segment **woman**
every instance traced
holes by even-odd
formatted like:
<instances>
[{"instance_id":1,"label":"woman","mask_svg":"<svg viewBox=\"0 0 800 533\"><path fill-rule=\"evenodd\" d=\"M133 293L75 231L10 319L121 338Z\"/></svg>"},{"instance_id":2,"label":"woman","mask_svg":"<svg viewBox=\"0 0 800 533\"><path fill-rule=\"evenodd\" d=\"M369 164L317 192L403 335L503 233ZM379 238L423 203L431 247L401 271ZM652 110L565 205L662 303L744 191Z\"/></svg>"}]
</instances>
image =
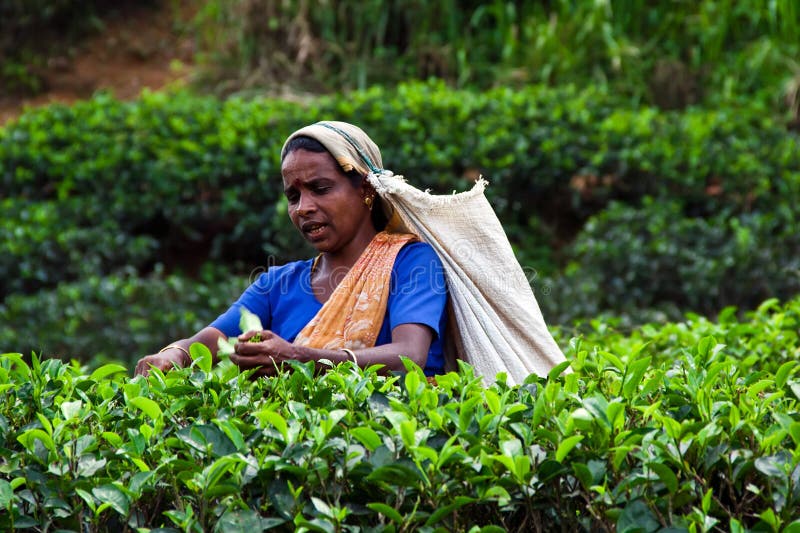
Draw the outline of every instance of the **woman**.
<instances>
[{"instance_id":1,"label":"woman","mask_svg":"<svg viewBox=\"0 0 800 533\"><path fill-rule=\"evenodd\" d=\"M260 276L228 310L194 336L174 342L157 353L140 359L135 373L147 375L153 366L163 371L190 364L189 346L198 341L216 353L219 338L239 336L231 360L243 370L255 369L258 375L273 375L284 361L295 360L302 362L326 360L336 363L352 361L362 367L379 364L386 370L404 370L400 356L406 356L432 375L444 371L442 341L445 325L446 290L442 265L433 249L412 235L386 231L379 200L365 176L383 166L378 148L360 128L343 122L322 122L300 129L288 138L281 152L283 186L293 224L319 253L315 258L275 267ZM258 316L266 330L242 332L238 329L242 307Z\"/></svg>"}]
</instances>

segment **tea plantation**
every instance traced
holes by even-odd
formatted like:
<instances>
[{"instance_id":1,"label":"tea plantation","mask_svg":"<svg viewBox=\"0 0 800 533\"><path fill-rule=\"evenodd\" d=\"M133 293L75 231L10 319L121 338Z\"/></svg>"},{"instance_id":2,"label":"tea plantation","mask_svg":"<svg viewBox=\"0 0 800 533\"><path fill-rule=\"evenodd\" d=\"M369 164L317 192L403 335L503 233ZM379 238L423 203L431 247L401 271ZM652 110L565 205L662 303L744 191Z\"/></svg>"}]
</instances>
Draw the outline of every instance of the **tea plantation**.
<instances>
[{"instance_id":1,"label":"tea plantation","mask_svg":"<svg viewBox=\"0 0 800 533\"><path fill-rule=\"evenodd\" d=\"M487 388L467 365L429 385L418 367L389 377L345 364L320 375L299 364L279 378L253 380L226 361L212 368L210 353L200 345L192 346L193 367L131 379L123 366L109 363L90 372L79 364L6 353L0 359L0 528L39 531L458 531L777 531L800 532L800 382L798 356L799 298L782 305L772 299L740 321L732 308L724 309L716 323L691 314L684 322L643 326L625 334L598 320L584 336L569 339L566 331L556 331L573 371L556 367L547 378L531 377L521 386L507 387L501 379Z\"/></svg>"},{"instance_id":2,"label":"tea plantation","mask_svg":"<svg viewBox=\"0 0 800 533\"><path fill-rule=\"evenodd\" d=\"M103 91L79 102L29 109L0 128L0 531L63 532L403 532L596 531L628 533L719 532L800 533L800 109L800 13L798 0L657 2L639 0L414 2L339 0L311 10L305 0L150 0L146 2L52 1L0 3L0 98L47 89L47 67L62 70L81 54L80 37L100 30L120 6L145 8L193 43L194 81L125 101ZM546 376L508 387L502 374L489 386L467 364L431 383L408 360L405 372L386 375L345 363L322 374L297 363L276 378L256 379L225 361L213 367L207 348L192 346L192 367L131 378L137 359L210 323L264 268L312 255L290 224L280 178L280 147L291 131L318 120L345 120L363 127L381 148L385 165L420 188L443 194L467 189L480 174L489 180L488 194L567 361ZM167 41L129 49L137 62L173 46ZM121 48L126 35L102 41Z\"/></svg>"}]
</instances>

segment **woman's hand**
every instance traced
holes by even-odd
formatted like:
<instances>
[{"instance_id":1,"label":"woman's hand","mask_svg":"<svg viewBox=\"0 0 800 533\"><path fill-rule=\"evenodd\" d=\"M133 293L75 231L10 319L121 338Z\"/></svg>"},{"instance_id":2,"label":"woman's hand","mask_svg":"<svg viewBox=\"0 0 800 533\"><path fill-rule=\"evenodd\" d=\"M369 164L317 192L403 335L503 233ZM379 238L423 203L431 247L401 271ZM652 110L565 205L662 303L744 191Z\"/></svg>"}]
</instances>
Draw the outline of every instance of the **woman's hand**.
<instances>
[{"instance_id":1,"label":"woman's hand","mask_svg":"<svg viewBox=\"0 0 800 533\"><path fill-rule=\"evenodd\" d=\"M161 372L166 372L175 367L182 367L187 366L191 362L183 351L176 348L172 348L162 352L145 356L138 361L135 371L135 375L139 375L148 376L152 367L158 368Z\"/></svg>"},{"instance_id":2,"label":"woman's hand","mask_svg":"<svg viewBox=\"0 0 800 533\"><path fill-rule=\"evenodd\" d=\"M174 347L155 354L145 356L136 364L135 375L148 375L151 367L157 368L163 372L167 372L175 367L186 367L192 364L192 360L188 352L190 345L196 342L204 345L215 354L217 349L219 339L226 338L224 333L212 327L206 327L201 330L188 339L182 339L174 341L170 346L180 346L184 349ZM216 364L217 361L216 355L213 359Z\"/></svg>"},{"instance_id":3,"label":"woman's hand","mask_svg":"<svg viewBox=\"0 0 800 533\"><path fill-rule=\"evenodd\" d=\"M295 352L296 347L271 331L265 330L263 331L250 331L239 336L238 341L235 345L235 352L229 356L231 361L239 367L242 371L257 368L256 376L270 376L275 375L285 361L296 359Z\"/></svg>"}]
</instances>

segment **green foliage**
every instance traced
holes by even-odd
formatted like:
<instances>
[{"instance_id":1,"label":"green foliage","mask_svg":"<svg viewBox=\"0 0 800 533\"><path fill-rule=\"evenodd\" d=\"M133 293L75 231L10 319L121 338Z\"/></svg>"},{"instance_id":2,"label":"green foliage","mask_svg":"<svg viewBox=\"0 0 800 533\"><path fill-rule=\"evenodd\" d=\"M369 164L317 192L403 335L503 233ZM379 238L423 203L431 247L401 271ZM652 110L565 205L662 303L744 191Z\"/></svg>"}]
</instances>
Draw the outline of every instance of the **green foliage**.
<instances>
[{"instance_id":1,"label":"green foliage","mask_svg":"<svg viewBox=\"0 0 800 533\"><path fill-rule=\"evenodd\" d=\"M103 277L89 276L77 282L63 283L52 289L39 291L33 295L13 294L0 303L0 351L13 350L28 354L32 351L54 357L75 357L94 364L110 361L122 362L132 367L139 358L177 339L188 336L209 324L235 300L251 280L242 275L234 276L222 270L205 268L199 280L176 275L140 277L130 272Z\"/></svg>"},{"instance_id":2,"label":"green foliage","mask_svg":"<svg viewBox=\"0 0 800 533\"><path fill-rule=\"evenodd\" d=\"M266 99L221 101L184 94L145 94L138 102L122 103L105 94L67 108L58 105L31 111L0 131L0 285L3 347L87 356L109 352L107 328L78 328L87 337L65 336L56 342L63 310L92 306L75 317L104 317L104 309L140 309L155 330L182 338L200 323L197 319L168 322L157 298L98 300L89 293L117 272L148 274L160 266L194 275L209 261L240 274L310 254L289 222L280 186L279 153L284 138L298 127L320 119L340 118L361 125L382 147L386 166L407 176L415 185L441 193L468 188L470 179L481 173L490 180L488 195L529 275L548 322L563 323L609 311L644 321L643 308L658 308L674 319L687 309L711 314L731 304L750 309L764 298L798 292L796 198L800 196L800 139L769 116L760 105L667 113L648 107L621 109L615 97L597 89L529 87L523 90L454 91L436 82L354 92L346 98L321 98L305 104ZM136 357L171 340L168 335L143 334L144 325L122 343L127 357ZM219 299L203 307L211 320L231 301ZM185 280L185 293L213 291L207 284ZM45 338L32 327L38 323L47 324ZM69 302L69 295L81 294L82 303ZM197 301L179 298L191 310ZM19 337L29 344L8 343Z\"/></svg>"},{"instance_id":3,"label":"green foliage","mask_svg":"<svg viewBox=\"0 0 800 533\"><path fill-rule=\"evenodd\" d=\"M254 108L241 102L224 105L215 99L151 94L130 105L103 95L71 107L55 106L26 115L1 133L0 164L3 196L12 199L16 211L46 212L49 218L59 217L58 231L79 234L103 224L103 234L114 234L115 247L107 247L108 236L81 249L90 256L127 250L146 249L151 253L121 260L144 266L159 262L192 270L209 258L238 264L241 270L265 263L262 245L274 241L272 220L280 187L278 165L279 139L266 130L272 121L279 132L290 131L301 123L299 106L272 101L253 117L246 116ZM57 245L41 246L29 259L47 271L47 278L39 281L43 287L74 278L72 269L46 269L47 261L37 261L36 255L46 253ZM30 283L15 265L13 255L7 261L13 291ZM92 269L95 274L108 273L115 265L115 261ZM36 206L40 202L57 202L59 207ZM274 225L282 230L289 223L282 220ZM12 220L9 231L17 231Z\"/></svg>"},{"instance_id":4,"label":"green foliage","mask_svg":"<svg viewBox=\"0 0 800 533\"><path fill-rule=\"evenodd\" d=\"M500 381L485 389L467 365L430 383L410 362L407 373L386 377L345 364L318 376L311 365L298 365L277 379L251 379L226 361L212 369L208 349L192 346L193 367L129 380L120 365L109 364L90 372L76 365L6 353L0 360L0 495L0 527L110 531L131 527L169 527L192 531L250 529L334 531L364 529L489 531L550 529L652 531L668 528L685 530L790 531L800 523L800 385L797 352L800 299L781 306L771 300L740 323L730 308L716 324L696 316L683 323L643 327L625 336L599 321L591 333L569 341L570 374L528 379L522 386L508 387Z\"/></svg>"},{"instance_id":5,"label":"green foliage","mask_svg":"<svg viewBox=\"0 0 800 533\"><path fill-rule=\"evenodd\" d=\"M73 209L72 205L85 205L86 202L49 200L27 204L11 198L0 200L0 294L27 293L61 280L81 279L99 272L107 272L123 267L144 267L158 250L158 243L153 237L145 235L128 235L113 219L103 218L97 205L93 210Z\"/></svg>"},{"instance_id":6,"label":"green foliage","mask_svg":"<svg viewBox=\"0 0 800 533\"><path fill-rule=\"evenodd\" d=\"M138 102L122 103L104 94L70 107L56 105L29 112L0 131L0 193L5 199L0 221L3 293L31 291L89 275L106 275L126 263L145 273L156 264L192 271L208 259L244 272L273 258L280 261L307 255L286 218L280 183L279 152L284 138L296 128L319 119L336 118L360 124L383 149L386 166L407 176L416 185L439 192L464 189L481 172L491 183L488 194L526 266L548 274L557 269L551 247L573 238L586 218L616 199L635 205L645 196L673 198L682 207L678 216L723 221L730 227L736 217L770 211L780 204L790 211L781 220L793 220L795 207L788 199L800 196L800 141L756 103L749 107L726 107L711 111L662 112L652 108L620 109L616 97L598 89L528 87L521 90L455 91L438 82L356 92L345 98L321 98L305 104L266 99L221 101L184 94L145 94ZM67 265L55 263L58 257L68 257Z\"/></svg>"},{"instance_id":7,"label":"green foliage","mask_svg":"<svg viewBox=\"0 0 800 533\"><path fill-rule=\"evenodd\" d=\"M755 94L772 105L779 102L784 82L792 76L791 64L800 54L800 12L794 0L721 2L716 0L658 3L636 0L517 2L503 0L424 2L402 1L353 1L323 2L313 9L304 1L252 0L214 0L204 3L195 20L205 83L212 82L220 92L244 91L287 84L318 90L362 89L374 84L389 85L412 79L438 77L461 87L522 86L529 83L603 85L636 101L647 101L666 108Z\"/></svg>"},{"instance_id":8,"label":"green foliage","mask_svg":"<svg viewBox=\"0 0 800 533\"><path fill-rule=\"evenodd\" d=\"M647 197L642 205L637 207L614 203L601 213L590 219L568 252L573 263L550 285L550 293L538 299L547 316L561 324L575 318L596 316L602 310L635 315L645 309L661 308L673 319L690 310L709 316L730 305L750 310L769 296L800 293L800 222L794 209L781 203L770 211L744 213L733 215L723 212L707 217L687 216L677 200L656 201ZM567 299L570 306L557 306L556 300Z\"/></svg>"}]
</instances>

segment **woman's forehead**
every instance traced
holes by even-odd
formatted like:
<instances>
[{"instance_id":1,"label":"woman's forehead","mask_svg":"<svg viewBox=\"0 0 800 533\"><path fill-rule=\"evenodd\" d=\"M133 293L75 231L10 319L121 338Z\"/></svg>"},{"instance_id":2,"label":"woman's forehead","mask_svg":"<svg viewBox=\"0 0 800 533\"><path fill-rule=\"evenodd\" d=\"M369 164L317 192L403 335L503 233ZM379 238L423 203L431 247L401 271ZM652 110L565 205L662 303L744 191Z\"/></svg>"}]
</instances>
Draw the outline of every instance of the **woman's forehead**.
<instances>
[{"instance_id":1,"label":"woman's forehead","mask_svg":"<svg viewBox=\"0 0 800 533\"><path fill-rule=\"evenodd\" d=\"M314 152L302 149L298 149L291 152L284 157L281 166L282 171L287 170L303 169L311 167L318 167L325 168L329 167L336 170L342 170L332 155L327 152Z\"/></svg>"},{"instance_id":2,"label":"woman's forehead","mask_svg":"<svg viewBox=\"0 0 800 533\"><path fill-rule=\"evenodd\" d=\"M346 179L346 176L333 157L328 152L311 152L304 150L297 150L288 154L284 159L281 169L282 176L285 183L289 181L293 182L298 180L307 181L318 178L339 179Z\"/></svg>"}]
</instances>

